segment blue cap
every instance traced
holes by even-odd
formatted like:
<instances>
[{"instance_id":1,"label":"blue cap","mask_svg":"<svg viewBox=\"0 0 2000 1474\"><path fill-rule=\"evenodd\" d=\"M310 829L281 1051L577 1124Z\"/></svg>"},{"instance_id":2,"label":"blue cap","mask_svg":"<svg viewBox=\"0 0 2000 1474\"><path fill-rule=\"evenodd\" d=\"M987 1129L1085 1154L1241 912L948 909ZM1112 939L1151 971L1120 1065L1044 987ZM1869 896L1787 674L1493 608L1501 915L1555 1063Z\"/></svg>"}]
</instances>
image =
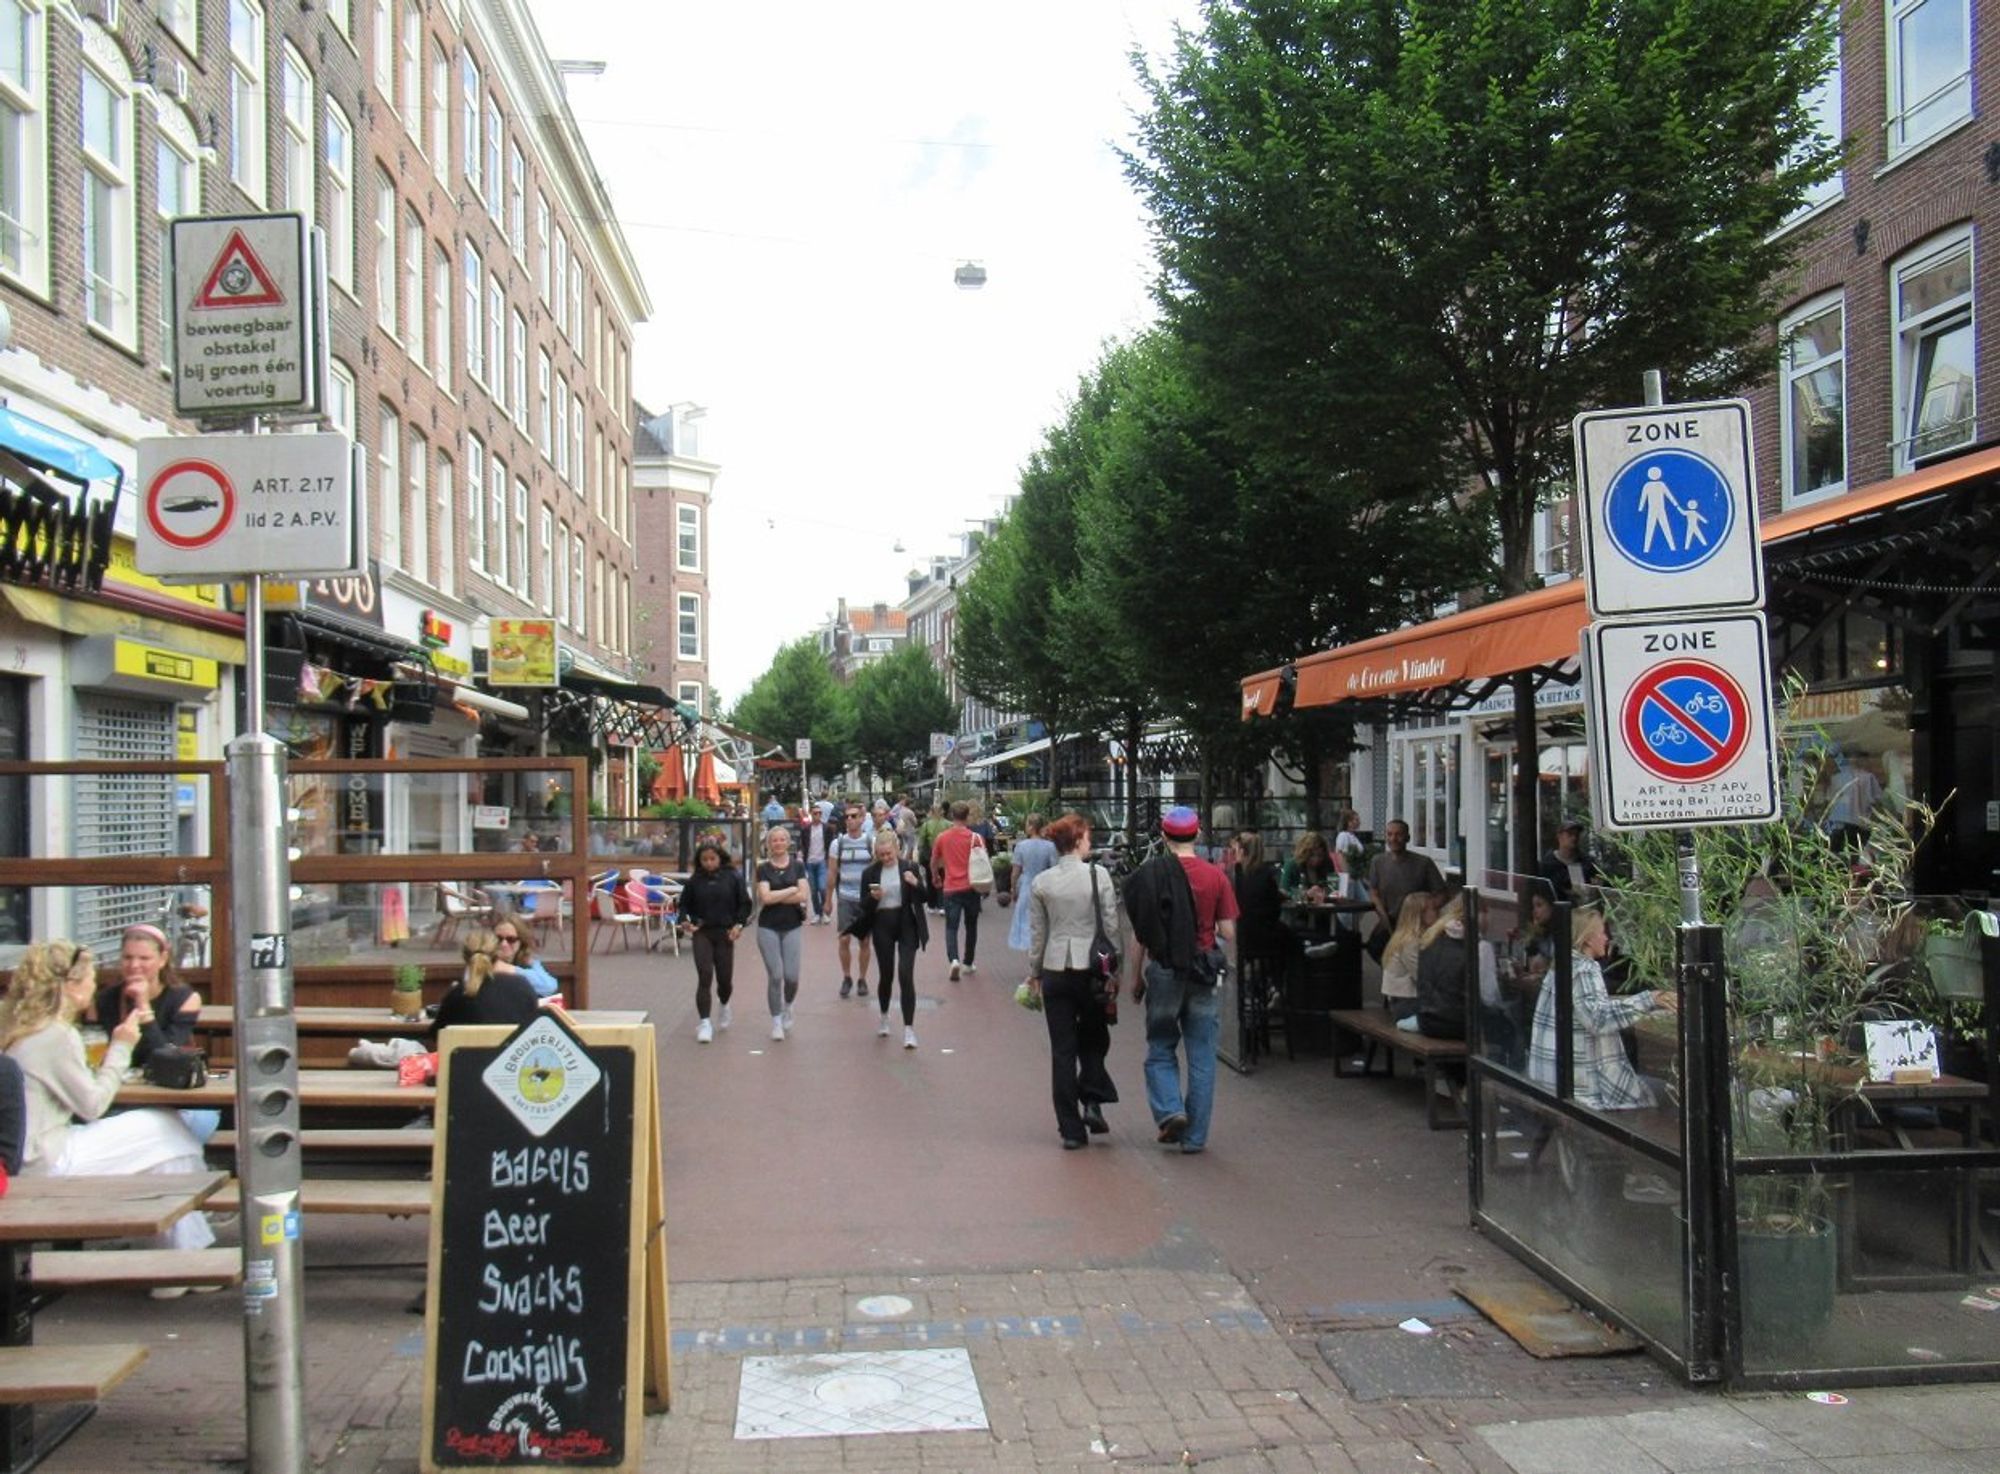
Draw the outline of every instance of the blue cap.
<instances>
[{"instance_id":1,"label":"blue cap","mask_svg":"<svg viewBox=\"0 0 2000 1474\"><path fill-rule=\"evenodd\" d=\"M1198 834L1200 826L1199 816L1192 808L1183 805L1171 808L1162 817L1160 824L1161 832L1170 839L1185 840L1194 838Z\"/></svg>"}]
</instances>

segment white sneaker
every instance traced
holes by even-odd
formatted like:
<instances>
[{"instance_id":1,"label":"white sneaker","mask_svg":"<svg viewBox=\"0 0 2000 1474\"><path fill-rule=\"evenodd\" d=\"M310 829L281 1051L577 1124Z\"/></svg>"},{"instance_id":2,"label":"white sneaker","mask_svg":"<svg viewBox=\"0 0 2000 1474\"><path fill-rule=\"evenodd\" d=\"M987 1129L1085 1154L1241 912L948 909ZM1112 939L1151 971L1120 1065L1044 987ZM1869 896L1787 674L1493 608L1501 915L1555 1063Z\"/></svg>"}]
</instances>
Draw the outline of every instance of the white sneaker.
<instances>
[{"instance_id":1,"label":"white sneaker","mask_svg":"<svg viewBox=\"0 0 2000 1474\"><path fill-rule=\"evenodd\" d=\"M788 1032L794 1027L794 1020L793 1011L790 1007L786 1007L781 1014L781 1018L783 1026Z\"/></svg>"},{"instance_id":2,"label":"white sneaker","mask_svg":"<svg viewBox=\"0 0 2000 1474\"><path fill-rule=\"evenodd\" d=\"M959 980L961 976L961 964L957 962L951 962L949 970L949 976L950 980L955 981Z\"/></svg>"},{"instance_id":3,"label":"white sneaker","mask_svg":"<svg viewBox=\"0 0 2000 1474\"><path fill-rule=\"evenodd\" d=\"M786 1036L785 1025L781 1016L773 1017L770 1038L775 1041L783 1041Z\"/></svg>"},{"instance_id":4,"label":"white sneaker","mask_svg":"<svg viewBox=\"0 0 2000 1474\"><path fill-rule=\"evenodd\" d=\"M709 1019L702 1019L699 1023L695 1036L697 1044L705 1044L711 1042L714 1036L714 1029Z\"/></svg>"},{"instance_id":5,"label":"white sneaker","mask_svg":"<svg viewBox=\"0 0 2000 1474\"><path fill-rule=\"evenodd\" d=\"M876 1033L878 1037L887 1037L891 1034L890 1016L885 1012L880 1015L880 1019Z\"/></svg>"},{"instance_id":6,"label":"white sneaker","mask_svg":"<svg viewBox=\"0 0 2000 1474\"><path fill-rule=\"evenodd\" d=\"M976 974L976 965L968 961L964 966L964 972L968 975Z\"/></svg>"},{"instance_id":7,"label":"white sneaker","mask_svg":"<svg viewBox=\"0 0 2000 1474\"><path fill-rule=\"evenodd\" d=\"M916 1034L913 1027L906 1027L904 1031L903 1046L906 1050L913 1050L918 1047Z\"/></svg>"},{"instance_id":8,"label":"white sneaker","mask_svg":"<svg viewBox=\"0 0 2000 1474\"><path fill-rule=\"evenodd\" d=\"M727 1003L722 1003L719 1008L719 1012L716 1022L719 1029L725 1031L729 1029L732 1021L731 1006Z\"/></svg>"}]
</instances>

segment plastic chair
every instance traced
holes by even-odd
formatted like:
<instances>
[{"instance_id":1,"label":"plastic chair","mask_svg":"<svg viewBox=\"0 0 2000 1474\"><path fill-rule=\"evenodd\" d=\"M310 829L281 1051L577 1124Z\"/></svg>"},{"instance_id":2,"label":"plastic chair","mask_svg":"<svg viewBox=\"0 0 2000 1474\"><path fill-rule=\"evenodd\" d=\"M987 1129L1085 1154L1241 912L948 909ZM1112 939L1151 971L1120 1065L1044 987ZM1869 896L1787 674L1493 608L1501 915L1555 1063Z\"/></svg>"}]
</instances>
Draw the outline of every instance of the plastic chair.
<instances>
[{"instance_id":1,"label":"plastic chair","mask_svg":"<svg viewBox=\"0 0 2000 1474\"><path fill-rule=\"evenodd\" d=\"M436 888L439 918L431 939L434 946L443 943L449 934L455 934L459 927L468 921L484 923L494 915L494 908L473 894L447 883L437 883Z\"/></svg>"},{"instance_id":2,"label":"plastic chair","mask_svg":"<svg viewBox=\"0 0 2000 1474\"><path fill-rule=\"evenodd\" d=\"M680 888L666 878L653 873L636 869L629 872L617 895L625 910L645 917L649 949L656 949L662 939L668 942L675 956L679 956L678 912Z\"/></svg>"},{"instance_id":3,"label":"plastic chair","mask_svg":"<svg viewBox=\"0 0 2000 1474\"><path fill-rule=\"evenodd\" d=\"M606 939L606 950L609 950L609 937L615 932L628 951L630 946L630 928L637 927L644 937L647 929L647 917L642 913L622 910L618 897L610 891L594 888L591 892L591 909L592 927L591 946L594 951L600 936Z\"/></svg>"}]
</instances>

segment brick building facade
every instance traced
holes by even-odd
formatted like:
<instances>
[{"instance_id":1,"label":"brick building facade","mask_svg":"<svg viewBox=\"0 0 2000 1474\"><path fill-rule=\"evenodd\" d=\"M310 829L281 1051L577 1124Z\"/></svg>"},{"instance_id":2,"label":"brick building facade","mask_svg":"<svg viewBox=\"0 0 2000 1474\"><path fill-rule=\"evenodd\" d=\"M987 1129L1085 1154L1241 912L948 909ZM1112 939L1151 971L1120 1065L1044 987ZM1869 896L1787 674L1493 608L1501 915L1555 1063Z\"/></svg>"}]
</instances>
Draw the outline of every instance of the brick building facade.
<instances>
[{"instance_id":1,"label":"brick building facade","mask_svg":"<svg viewBox=\"0 0 2000 1474\"><path fill-rule=\"evenodd\" d=\"M635 405L634 474L634 511L638 568L634 607L640 675L681 702L706 714L715 714L716 696L710 674L710 507L720 465L704 456L700 435L705 411L698 405L679 403L657 416Z\"/></svg>"}]
</instances>

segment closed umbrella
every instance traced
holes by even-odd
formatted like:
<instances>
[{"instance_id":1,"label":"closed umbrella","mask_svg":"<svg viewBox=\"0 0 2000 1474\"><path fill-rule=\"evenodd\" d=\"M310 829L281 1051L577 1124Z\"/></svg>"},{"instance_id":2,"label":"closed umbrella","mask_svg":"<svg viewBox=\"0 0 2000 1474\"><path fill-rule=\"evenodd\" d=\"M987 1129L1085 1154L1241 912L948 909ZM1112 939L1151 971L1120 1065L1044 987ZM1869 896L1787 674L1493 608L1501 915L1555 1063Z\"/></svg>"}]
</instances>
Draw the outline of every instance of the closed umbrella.
<instances>
[{"instance_id":1,"label":"closed umbrella","mask_svg":"<svg viewBox=\"0 0 2000 1474\"><path fill-rule=\"evenodd\" d=\"M694 796L715 807L720 807L722 800L720 786L716 776L714 750L705 746L699 753L693 785Z\"/></svg>"},{"instance_id":2,"label":"closed umbrella","mask_svg":"<svg viewBox=\"0 0 2000 1474\"><path fill-rule=\"evenodd\" d=\"M654 802L676 801L687 796L686 777L680 748L676 742L657 756L660 766L652 787L651 796Z\"/></svg>"}]
</instances>

